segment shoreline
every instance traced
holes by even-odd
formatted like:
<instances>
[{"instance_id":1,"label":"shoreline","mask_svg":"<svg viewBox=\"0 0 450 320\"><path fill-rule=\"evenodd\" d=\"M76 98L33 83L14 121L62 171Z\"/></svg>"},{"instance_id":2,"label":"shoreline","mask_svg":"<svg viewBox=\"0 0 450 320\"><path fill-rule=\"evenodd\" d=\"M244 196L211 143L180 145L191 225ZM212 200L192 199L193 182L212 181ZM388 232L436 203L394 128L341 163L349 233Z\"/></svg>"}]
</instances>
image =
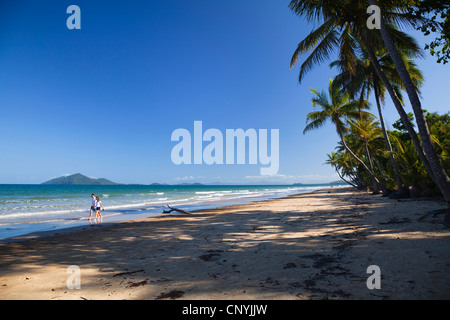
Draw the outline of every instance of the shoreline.
<instances>
[{"instance_id":1,"label":"shoreline","mask_svg":"<svg viewBox=\"0 0 450 320\"><path fill-rule=\"evenodd\" d=\"M389 199L348 188L330 188L297 195L195 211L190 215L161 215L105 225L51 235L0 245L0 299L184 299L201 300L234 299L238 300L265 299L269 300L326 299L450 299L450 230L443 225L439 215L418 221L425 213L446 207L440 201L401 201ZM81 268L81 290L71 290L66 287L67 267L75 264ZM381 268L381 290L369 290L366 284L369 275L366 270L372 264Z\"/></svg>"},{"instance_id":2,"label":"shoreline","mask_svg":"<svg viewBox=\"0 0 450 320\"><path fill-rule=\"evenodd\" d=\"M114 216L106 218L106 222L99 224L89 224L87 217L82 217L78 219L78 224L73 226L54 225L50 226L51 230L43 230L28 232L18 235L0 239L0 244L6 244L34 239L38 239L44 237L50 237L56 235L82 231L87 230L84 228L100 228L120 223L123 223L131 220L138 221L141 219L158 218L167 216L167 214L159 213L153 213L149 210L132 210L131 212L137 211L134 213L123 213L118 215L122 217L121 219L114 218ZM218 204L208 208L208 202L196 204L198 206L207 206L203 209L195 209L189 212L193 213L200 212L207 210L213 210L251 203L258 202L269 201L277 199L304 194L312 193L318 190L314 190L306 192L271 198L261 197L261 199L256 198L248 198L250 199L255 199L247 201L239 198L219 201L219 200L210 202ZM336 186L334 187L318 189L319 190L338 188L348 188L345 186ZM165 206L161 206L161 211L167 207ZM182 208L187 204L183 204L179 207ZM81 225L80 226L81 221L86 221ZM44 222L38 222L37 224L46 223ZM127 218L126 218L128 214L132 216ZM228 202L233 204L225 204Z\"/></svg>"}]
</instances>

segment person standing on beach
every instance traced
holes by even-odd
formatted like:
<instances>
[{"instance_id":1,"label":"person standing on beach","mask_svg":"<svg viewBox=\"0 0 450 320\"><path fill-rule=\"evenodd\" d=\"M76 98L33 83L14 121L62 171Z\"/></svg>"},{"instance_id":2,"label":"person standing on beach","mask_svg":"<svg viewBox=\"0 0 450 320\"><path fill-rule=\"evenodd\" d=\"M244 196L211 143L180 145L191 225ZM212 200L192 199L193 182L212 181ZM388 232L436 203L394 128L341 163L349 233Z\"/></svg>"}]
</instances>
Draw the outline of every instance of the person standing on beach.
<instances>
[{"instance_id":1,"label":"person standing on beach","mask_svg":"<svg viewBox=\"0 0 450 320\"><path fill-rule=\"evenodd\" d=\"M104 208L101 201L100 201L99 197L96 197L95 207L96 211L96 214L95 221L100 222L102 222L102 216L100 212L100 210L101 208L103 212L104 210Z\"/></svg>"},{"instance_id":2,"label":"person standing on beach","mask_svg":"<svg viewBox=\"0 0 450 320\"><path fill-rule=\"evenodd\" d=\"M96 199L95 194L91 194L91 204L90 213L88 221L92 224L91 221L92 213L96 211Z\"/></svg>"}]
</instances>

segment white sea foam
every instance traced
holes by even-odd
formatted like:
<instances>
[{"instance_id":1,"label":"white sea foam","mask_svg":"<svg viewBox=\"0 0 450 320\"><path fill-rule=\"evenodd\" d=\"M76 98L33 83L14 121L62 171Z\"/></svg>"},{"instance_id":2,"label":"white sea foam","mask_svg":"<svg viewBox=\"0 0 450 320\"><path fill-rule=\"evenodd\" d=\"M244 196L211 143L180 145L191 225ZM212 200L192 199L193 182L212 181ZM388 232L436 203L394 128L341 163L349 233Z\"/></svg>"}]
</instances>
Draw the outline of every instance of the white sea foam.
<instances>
[{"instance_id":1,"label":"white sea foam","mask_svg":"<svg viewBox=\"0 0 450 320\"><path fill-rule=\"evenodd\" d=\"M147 188L122 187L118 190L105 189L96 193L101 195L103 205L106 209L101 214L106 218L120 220L123 214L138 214L142 216L154 214L160 214L167 204L190 211L202 208L211 208L227 204L233 204L262 199L268 199L296 193L302 193L319 189L324 187L309 187L305 186L297 187L251 187L227 186L223 188L200 189L193 187L186 187L168 188L164 191ZM81 193L76 190L72 193L65 191L58 194L58 188L54 193L46 191L42 196L38 194L26 197L22 194L27 194L28 190L16 197L16 192L4 197L5 191L0 197L0 238L9 233L5 231L8 225L30 225L39 223L44 224L63 224L68 226L77 223L85 223L89 215L91 200L89 196L92 192L88 189ZM23 230L32 230L24 226Z\"/></svg>"}]
</instances>

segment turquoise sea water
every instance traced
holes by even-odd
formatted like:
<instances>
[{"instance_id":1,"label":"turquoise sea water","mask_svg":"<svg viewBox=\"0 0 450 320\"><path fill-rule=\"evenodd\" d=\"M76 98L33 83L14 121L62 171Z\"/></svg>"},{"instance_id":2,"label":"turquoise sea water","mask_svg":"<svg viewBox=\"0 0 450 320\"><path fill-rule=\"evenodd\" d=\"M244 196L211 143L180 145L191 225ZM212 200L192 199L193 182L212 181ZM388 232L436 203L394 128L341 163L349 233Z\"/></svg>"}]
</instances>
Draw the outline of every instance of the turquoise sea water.
<instances>
[{"instance_id":1,"label":"turquoise sea water","mask_svg":"<svg viewBox=\"0 0 450 320\"><path fill-rule=\"evenodd\" d=\"M51 185L6 185L0 185L0 239L26 234L32 232L45 231L82 225L89 225L88 220L92 193L99 196L105 208L103 222L110 222L153 215L162 213L166 204L187 210L194 210L267 199L308 192L322 188L329 187L329 185L275 186L209 186L205 185L197 186L161 186L127 185L101 186L89 186L71 185L67 186Z\"/></svg>"}]
</instances>

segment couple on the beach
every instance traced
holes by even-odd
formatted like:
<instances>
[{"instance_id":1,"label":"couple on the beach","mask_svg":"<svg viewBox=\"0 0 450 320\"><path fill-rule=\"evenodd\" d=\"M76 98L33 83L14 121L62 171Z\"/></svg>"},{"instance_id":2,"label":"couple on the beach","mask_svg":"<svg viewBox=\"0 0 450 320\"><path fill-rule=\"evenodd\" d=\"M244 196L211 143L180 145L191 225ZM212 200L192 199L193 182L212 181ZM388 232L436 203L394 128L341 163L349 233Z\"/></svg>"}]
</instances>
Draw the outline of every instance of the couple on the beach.
<instances>
[{"instance_id":1,"label":"couple on the beach","mask_svg":"<svg viewBox=\"0 0 450 320\"><path fill-rule=\"evenodd\" d=\"M103 212L104 210L104 208L98 196L95 196L95 194L91 194L92 201L91 203L90 214L89 219L88 219L90 224L92 224L91 219L93 211L95 214L94 222L98 223L100 222L101 223L103 219L103 218L100 212L100 210L101 208Z\"/></svg>"}]
</instances>

